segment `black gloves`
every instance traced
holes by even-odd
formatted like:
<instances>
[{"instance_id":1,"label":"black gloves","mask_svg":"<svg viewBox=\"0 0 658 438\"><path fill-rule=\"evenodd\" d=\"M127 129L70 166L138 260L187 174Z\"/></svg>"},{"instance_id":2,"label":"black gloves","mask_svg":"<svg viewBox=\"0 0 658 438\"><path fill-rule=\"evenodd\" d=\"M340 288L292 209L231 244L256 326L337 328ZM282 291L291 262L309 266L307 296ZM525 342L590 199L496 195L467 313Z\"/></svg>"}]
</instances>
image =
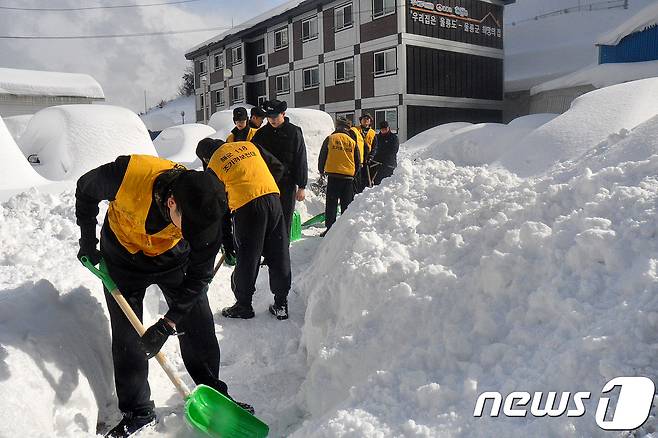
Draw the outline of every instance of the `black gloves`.
<instances>
[{"instance_id":1,"label":"black gloves","mask_svg":"<svg viewBox=\"0 0 658 438\"><path fill-rule=\"evenodd\" d=\"M85 255L94 266L98 265L102 259L101 252L96 248L96 243L89 240L79 239L80 249L77 255L79 261Z\"/></svg>"},{"instance_id":2,"label":"black gloves","mask_svg":"<svg viewBox=\"0 0 658 438\"><path fill-rule=\"evenodd\" d=\"M143 350L146 354L148 359L153 358L160 350L166 341L168 337L176 334L176 330L166 321L164 319L160 319L145 332L141 339L141 345Z\"/></svg>"},{"instance_id":3,"label":"black gloves","mask_svg":"<svg viewBox=\"0 0 658 438\"><path fill-rule=\"evenodd\" d=\"M222 247L222 251L225 258L224 263L229 266L235 266L237 262L237 256L235 251L233 247L233 245L227 246L228 245L223 245Z\"/></svg>"}]
</instances>

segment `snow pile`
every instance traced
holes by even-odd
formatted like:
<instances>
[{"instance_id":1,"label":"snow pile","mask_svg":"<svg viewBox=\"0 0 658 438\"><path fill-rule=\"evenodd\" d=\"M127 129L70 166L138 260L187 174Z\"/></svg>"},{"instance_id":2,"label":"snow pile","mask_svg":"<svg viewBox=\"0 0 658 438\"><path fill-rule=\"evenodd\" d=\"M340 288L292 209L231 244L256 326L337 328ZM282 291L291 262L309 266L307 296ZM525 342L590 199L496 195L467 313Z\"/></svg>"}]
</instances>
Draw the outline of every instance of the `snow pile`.
<instances>
[{"instance_id":1,"label":"snow pile","mask_svg":"<svg viewBox=\"0 0 658 438\"><path fill-rule=\"evenodd\" d=\"M34 115L25 132L20 138L19 145L25 156L37 154L42 163L34 168L44 177L51 180L74 180L86 172L98 166L115 160L118 155L141 154L157 155L147 131L137 115L127 109L106 105L66 105L47 108Z\"/></svg>"},{"instance_id":2,"label":"snow pile","mask_svg":"<svg viewBox=\"0 0 658 438\"><path fill-rule=\"evenodd\" d=\"M27 188L33 186L39 186L48 182L39 176L28 162L17 145L2 119L0 117L0 161L4 167L2 172L0 172L0 192Z\"/></svg>"},{"instance_id":3,"label":"snow pile","mask_svg":"<svg viewBox=\"0 0 658 438\"><path fill-rule=\"evenodd\" d=\"M650 27L658 25L658 3L654 3L642 9L635 15L614 29L600 36L596 42L597 45L607 45L614 46L620 43L623 38L634 33L643 31Z\"/></svg>"},{"instance_id":4,"label":"snow pile","mask_svg":"<svg viewBox=\"0 0 658 438\"><path fill-rule=\"evenodd\" d=\"M25 95L85 97L99 99L104 99L104 93L99 83L89 75L83 74L64 73L54 72L0 68L0 94Z\"/></svg>"},{"instance_id":5,"label":"snow pile","mask_svg":"<svg viewBox=\"0 0 658 438\"><path fill-rule=\"evenodd\" d=\"M612 86L591 92L580 97L574 101L570 110L537 129L519 142L500 158L499 164L521 176L526 176L539 174L558 162L575 158L623 129L630 130L647 120L658 114L658 77Z\"/></svg>"},{"instance_id":6,"label":"snow pile","mask_svg":"<svg viewBox=\"0 0 658 438\"><path fill-rule=\"evenodd\" d=\"M215 132L211 127L201 124L186 124L168 128L161 132L159 136L153 142L155 148L159 156L186 165L193 169L202 165L196 156L196 148L199 141Z\"/></svg>"},{"instance_id":7,"label":"snow pile","mask_svg":"<svg viewBox=\"0 0 658 438\"><path fill-rule=\"evenodd\" d=\"M32 117L31 113L30 115L22 115L3 118L5 124L8 130L16 142L25 131Z\"/></svg>"},{"instance_id":8,"label":"snow pile","mask_svg":"<svg viewBox=\"0 0 658 438\"><path fill-rule=\"evenodd\" d=\"M505 170L489 167L458 167L449 161L403 159L392 179L358 197L320 245L309 271L296 284L308 299L303 338L310 369L300 394L311 416L292 437L493 436L601 436L593 416L602 386L616 376L658 376L655 358L658 353L658 223L656 207L658 200L658 116L632 131L612 138L582 156L536 179L521 179ZM530 391L591 391L592 397L582 418L473 418L473 411L478 395L486 391Z\"/></svg>"},{"instance_id":9,"label":"snow pile","mask_svg":"<svg viewBox=\"0 0 658 438\"><path fill-rule=\"evenodd\" d=\"M193 123L196 119L196 110L195 96L183 96L168 102L163 108L156 107L151 109L144 114L139 116L149 131L156 132L162 131L173 126L183 124L183 118L188 123ZM184 116L180 114L184 111Z\"/></svg>"},{"instance_id":10,"label":"snow pile","mask_svg":"<svg viewBox=\"0 0 658 438\"><path fill-rule=\"evenodd\" d=\"M580 86L591 85L597 88L601 88L626 82L655 77L658 75L658 61L649 61L645 62L625 63L615 63L603 64L587 67L573 73L533 87L530 91L531 95L547 91Z\"/></svg>"},{"instance_id":11,"label":"snow pile","mask_svg":"<svg viewBox=\"0 0 658 438\"><path fill-rule=\"evenodd\" d=\"M416 151L435 146L440 143L453 136L455 132L461 129L473 125L469 122L454 122L452 123L446 123L429 129L420 133L409 139L403 144L401 146L401 150L406 151Z\"/></svg>"},{"instance_id":12,"label":"snow pile","mask_svg":"<svg viewBox=\"0 0 658 438\"><path fill-rule=\"evenodd\" d=\"M609 8L607 4L593 0L583 3L581 11L562 12L576 7L580 3L573 0L523 0L505 7L505 33L504 37L505 57L505 92L525 90L542 83L574 72L587 66L597 64L598 54L595 44L601 34L620 25L649 5L655 5L655 0L630 0L627 10L621 7ZM536 19L534 17L552 12L552 15ZM587 10L590 3L598 6L593 10Z\"/></svg>"}]
</instances>

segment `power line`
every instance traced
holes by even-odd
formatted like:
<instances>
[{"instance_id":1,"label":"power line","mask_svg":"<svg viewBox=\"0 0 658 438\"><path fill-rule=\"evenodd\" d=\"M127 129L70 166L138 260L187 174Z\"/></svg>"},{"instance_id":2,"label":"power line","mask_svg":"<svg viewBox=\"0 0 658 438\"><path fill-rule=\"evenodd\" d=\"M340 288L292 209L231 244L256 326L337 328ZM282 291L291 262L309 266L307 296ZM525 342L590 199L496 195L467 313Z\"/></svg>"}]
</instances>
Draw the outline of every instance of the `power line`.
<instances>
[{"instance_id":1,"label":"power line","mask_svg":"<svg viewBox=\"0 0 658 438\"><path fill-rule=\"evenodd\" d=\"M80 7L74 8L24 8L16 7L0 6L0 10L27 11L54 12L60 12L81 11L88 10L111 9L133 8L161 6L188 3L201 1L203 0L177 0L167 2L144 4L125 5L103 6Z\"/></svg>"}]
</instances>

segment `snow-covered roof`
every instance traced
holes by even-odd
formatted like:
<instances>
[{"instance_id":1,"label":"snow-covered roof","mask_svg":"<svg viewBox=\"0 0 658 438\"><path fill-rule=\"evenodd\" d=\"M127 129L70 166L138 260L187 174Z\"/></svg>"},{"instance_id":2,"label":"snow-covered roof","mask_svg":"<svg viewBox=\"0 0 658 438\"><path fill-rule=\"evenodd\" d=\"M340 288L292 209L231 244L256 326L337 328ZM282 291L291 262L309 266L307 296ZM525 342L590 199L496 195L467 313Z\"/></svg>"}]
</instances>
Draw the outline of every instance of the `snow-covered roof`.
<instances>
[{"instance_id":1,"label":"snow-covered roof","mask_svg":"<svg viewBox=\"0 0 658 438\"><path fill-rule=\"evenodd\" d=\"M613 46L618 44L625 37L631 34L642 31L658 24L658 2L645 7L629 19L614 29L599 36L596 42L597 45L608 45Z\"/></svg>"},{"instance_id":2,"label":"snow-covered roof","mask_svg":"<svg viewBox=\"0 0 658 438\"><path fill-rule=\"evenodd\" d=\"M230 36L246 29L250 28L286 12L302 4L305 0L290 0L286 2L238 25L224 32L219 34L214 37L199 44L188 50L186 54L190 54L202 48L219 42Z\"/></svg>"},{"instance_id":3,"label":"snow-covered roof","mask_svg":"<svg viewBox=\"0 0 658 438\"><path fill-rule=\"evenodd\" d=\"M529 90L532 95L547 91L589 85L600 88L627 82L654 77L658 76L658 61L649 61L645 62L623 63L615 63L595 65L584 68L575 72L538 85Z\"/></svg>"},{"instance_id":4,"label":"snow-covered roof","mask_svg":"<svg viewBox=\"0 0 658 438\"><path fill-rule=\"evenodd\" d=\"M82 97L101 99L105 98L102 88L96 80L87 74L66 73L5 68L0 68L0 94L40 96L59 96Z\"/></svg>"}]
</instances>

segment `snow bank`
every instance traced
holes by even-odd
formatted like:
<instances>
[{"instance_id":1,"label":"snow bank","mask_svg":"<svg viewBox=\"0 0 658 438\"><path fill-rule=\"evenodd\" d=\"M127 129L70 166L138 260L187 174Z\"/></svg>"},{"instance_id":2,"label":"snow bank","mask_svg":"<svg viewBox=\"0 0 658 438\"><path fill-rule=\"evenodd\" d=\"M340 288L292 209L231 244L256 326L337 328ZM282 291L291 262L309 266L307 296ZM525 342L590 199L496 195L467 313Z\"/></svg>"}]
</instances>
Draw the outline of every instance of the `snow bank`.
<instances>
[{"instance_id":1,"label":"snow bank","mask_svg":"<svg viewBox=\"0 0 658 438\"><path fill-rule=\"evenodd\" d=\"M27 95L84 97L99 99L103 99L104 95L103 91L99 83L89 75L83 74L64 73L54 72L0 68L0 94Z\"/></svg>"},{"instance_id":2,"label":"snow bank","mask_svg":"<svg viewBox=\"0 0 658 438\"><path fill-rule=\"evenodd\" d=\"M616 376L646 376L655 379L658 374L654 359L658 353L658 250L656 205L658 201L658 116L629 133L625 132L538 179L522 179L503 169L488 167L459 167L448 161L402 159L395 175L380 186L359 196L323 240L309 270L296 284L308 300L303 337L310 369L300 395L311 416L291 437L496 436L601 436L593 416L603 384ZM473 418L476 397L486 391L559 391L591 391L593 398L582 418ZM589 98L612 108L611 94ZM622 99L614 107L617 118L629 111ZM646 102L626 87L641 109L646 109ZM585 127L599 128L595 114ZM601 121L611 123L600 107Z\"/></svg>"},{"instance_id":3,"label":"snow bank","mask_svg":"<svg viewBox=\"0 0 658 438\"><path fill-rule=\"evenodd\" d=\"M658 77L612 86L591 92L580 97L574 101L570 110L542 126L534 131L504 154L497 163L521 176L537 175L545 171L557 162L575 158L623 129L630 130L647 120L658 114Z\"/></svg>"},{"instance_id":4,"label":"snow bank","mask_svg":"<svg viewBox=\"0 0 658 438\"><path fill-rule=\"evenodd\" d=\"M469 122L455 122L444 124L431 128L416 135L400 145L401 151L416 151L437 145L454 135L454 132L471 125L473 125Z\"/></svg>"},{"instance_id":5,"label":"snow bank","mask_svg":"<svg viewBox=\"0 0 658 438\"><path fill-rule=\"evenodd\" d=\"M25 156L36 153L42 163L34 168L43 176L51 180L74 180L86 172L102 164L115 160L117 156L136 153L141 154L157 155L146 129L135 113L123 108L106 105L68 105L47 108L34 115L20 139L19 145Z\"/></svg>"},{"instance_id":6,"label":"snow bank","mask_svg":"<svg viewBox=\"0 0 658 438\"><path fill-rule=\"evenodd\" d=\"M168 102L163 108L156 107L151 109L144 114L140 115L140 118L149 131L156 132L162 131L170 127L183 124L183 117L180 112L185 112L184 118L187 123L191 123L195 122L196 116L196 110L195 95L191 96L183 96Z\"/></svg>"},{"instance_id":7,"label":"snow bank","mask_svg":"<svg viewBox=\"0 0 658 438\"><path fill-rule=\"evenodd\" d=\"M613 85L647 78L656 77L658 73L658 61L646 61L648 62L620 63L602 64L584 68L573 73L541 84L534 87L530 90L531 95L552 90L588 85L592 85L596 88L601 88Z\"/></svg>"},{"instance_id":8,"label":"snow bank","mask_svg":"<svg viewBox=\"0 0 658 438\"><path fill-rule=\"evenodd\" d=\"M31 113L30 115L22 115L3 118L3 120L9 132L16 142L25 131L32 117Z\"/></svg>"},{"instance_id":9,"label":"snow bank","mask_svg":"<svg viewBox=\"0 0 658 438\"><path fill-rule=\"evenodd\" d=\"M159 156L186 165L193 169L202 165L196 156L196 148L199 141L215 132L211 127L201 124L187 124L168 128L161 132L159 136L153 142L155 148Z\"/></svg>"},{"instance_id":10,"label":"snow bank","mask_svg":"<svg viewBox=\"0 0 658 438\"><path fill-rule=\"evenodd\" d=\"M38 175L23 155L6 126L0 117L0 162L2 162L4 167L2 172L0 172L0 192L26 188L33 186L39 186L48 182Z\"/></svg>"},{"instance_id":11,"label":"snow bank","mask_svg":"<svg viewBox=\"0 0 658 438\"><path fill-rule=\"evenodd\" d=\"M615 28L604 34L599 37L596 42L597 45L607 45L614 46L620 43L623 38L634 33L643 31L650 27L654 26L658 24L658 3L654 3L642 9L635 15Z\"/></svg>"}]
</instances>

